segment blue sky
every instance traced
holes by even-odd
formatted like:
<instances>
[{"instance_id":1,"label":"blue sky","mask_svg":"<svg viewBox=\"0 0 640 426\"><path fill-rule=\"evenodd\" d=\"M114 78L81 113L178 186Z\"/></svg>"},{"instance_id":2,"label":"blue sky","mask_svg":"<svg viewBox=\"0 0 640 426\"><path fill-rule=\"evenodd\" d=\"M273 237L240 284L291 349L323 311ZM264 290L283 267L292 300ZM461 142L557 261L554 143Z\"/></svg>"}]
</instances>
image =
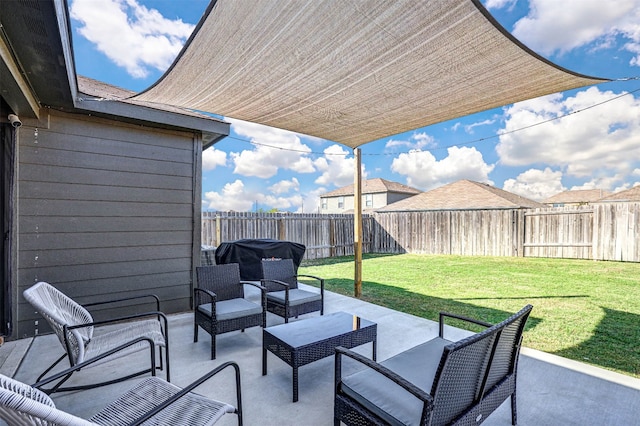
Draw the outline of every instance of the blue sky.
<instances>
[{"instance_id":1,"label":"blue sky","mask_svg":"<svg viewBox=\"0 0 640 426\"><path fill-rule=\"evenodd\" d=\"M425 191L462 179L484 182L535 200L541 200L568 189L602 189L616 192L640 184L640 79L613 82L552 95L468 116L365 144L361 147L364 176L400 182ZM204 152L203 160L203 209L248 211L256 208L311 212L318 212L319 195L353 182L354 159L351 149L333 142L227 118L232 124L230 136ZM69 0L77 74L140 92L153 84L170 65L207 7L209 0ZM620 79L640 76L640 0L482 0L483 4L506 29L537 53L570 70L592 76Z\"/></svg>"}]
</instances>

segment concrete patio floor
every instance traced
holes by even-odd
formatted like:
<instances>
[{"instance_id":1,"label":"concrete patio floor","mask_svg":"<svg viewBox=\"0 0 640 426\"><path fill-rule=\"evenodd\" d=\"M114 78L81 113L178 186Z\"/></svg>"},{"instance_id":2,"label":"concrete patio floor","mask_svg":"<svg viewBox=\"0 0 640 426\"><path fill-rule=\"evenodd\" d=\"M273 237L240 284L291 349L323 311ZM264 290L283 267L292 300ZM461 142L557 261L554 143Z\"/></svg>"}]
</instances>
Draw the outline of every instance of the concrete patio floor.
<instances>
[{"instance_id":1,"label":"concrete patio floor","mask_svg":"<svg viewBox=\"0 0 640 426\"><path fill-rule=\"evenodd\" d=\"M170 315L171 374L173 383L184 386L223 362L231 360L239 364L242 377L242 394L245 425L289 425L328 426L333 424L333 400L334 358L329 357L300 368L300 401L292 403L292 369L272 354L268 353L268 375L261 375L261 329L257 327L242 332L232 332L218 336L217 360L210 360L210 337L201 330L198 344L193 342L193 318L191 313ZM523 347L520 358L518 382L518 425L640 425L640 380ZM345 311L378 323L378 360L383 360L401 351L429 339L437 334L437 323L327 291L325 313ZM41 371L61 354L62 348L54 335L45 335L6 343L0 349L0 371L26 383L33 383ZM86 418L129 388L139 379L86 391L55 394L53 398L59 408ZM122 371L130 371L135 363L144 364L145 358L136 355L79 372L72 380L80 382L85 378L112 377ZM198 392L213 398L234 403L235 394L231 370L227 370L199 388ZM485 425L510 425L510 407L507 401L485 421ZM218 425L237 425L236 415L227 415ZM448 336L453 339L464 337L468 333L452 328ZM371 343L355 349L360 353L371 357ZM281 318L268 314L268 325L281 324ZM299 320L319 315L315 313L302 316ZM535 317L535 305L531 317Z\"/></svg>"}]
</instances>

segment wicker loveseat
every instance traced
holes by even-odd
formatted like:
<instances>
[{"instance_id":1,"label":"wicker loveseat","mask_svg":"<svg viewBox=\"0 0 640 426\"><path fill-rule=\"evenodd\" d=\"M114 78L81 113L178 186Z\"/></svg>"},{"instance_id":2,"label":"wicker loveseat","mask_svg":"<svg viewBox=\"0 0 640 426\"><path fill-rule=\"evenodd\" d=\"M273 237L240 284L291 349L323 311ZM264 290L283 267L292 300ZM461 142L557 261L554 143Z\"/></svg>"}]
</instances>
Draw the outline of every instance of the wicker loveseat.
<instances>
[{"instance_id":1,"label":"wicker loveseat","mask_svg":"<svg viewBox=\"0 0 640 426\"><path fill-rule=\"evenodd\" d=\"M336 349L334 422L336 426L342 422L348 425L467 425L476 425L481 423L508 398L511 397L512 423L516 425L516 379L517 365L523 329L533 306L527 305L520 311L497 325L445 313L440 313L440 332L438 337L378 363L354 352L340 347ZM444 339L444 321L447 316L488 327L483 331L456 342ZM342 377L343 357L349 357L367 366L355 373Z\"/></svg>"}]
</instances>

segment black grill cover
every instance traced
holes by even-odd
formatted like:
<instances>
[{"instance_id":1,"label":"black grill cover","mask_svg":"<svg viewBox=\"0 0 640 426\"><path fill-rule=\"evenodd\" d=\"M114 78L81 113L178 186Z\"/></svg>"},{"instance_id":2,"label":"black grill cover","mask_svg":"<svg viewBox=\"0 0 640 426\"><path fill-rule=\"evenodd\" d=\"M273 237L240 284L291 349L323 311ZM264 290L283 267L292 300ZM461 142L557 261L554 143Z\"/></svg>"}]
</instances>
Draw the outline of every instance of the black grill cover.
<instances>
[{"instance_id":1,"label":"black grill cover","mask_svg":"<svg viewBox=\"0 0 640 426\"><path fill-rule=\"evenodd\" d=\"M296 272L302 260L306 249L305 245L299 243L269 239L244 239L236 241L222 243L216 248L215 257L216 264L239 263L241 280L256 281L263 278L261 263L262 259L271 258L275 258L292 259Z\"/></svg>"}]
</instances>

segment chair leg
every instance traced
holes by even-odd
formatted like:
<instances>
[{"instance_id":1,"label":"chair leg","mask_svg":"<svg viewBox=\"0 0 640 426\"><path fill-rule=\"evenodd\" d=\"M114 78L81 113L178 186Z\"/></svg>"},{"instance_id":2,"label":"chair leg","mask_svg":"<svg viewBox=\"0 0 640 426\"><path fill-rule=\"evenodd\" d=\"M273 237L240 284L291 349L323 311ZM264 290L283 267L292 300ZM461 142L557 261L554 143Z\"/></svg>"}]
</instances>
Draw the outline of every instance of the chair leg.
<instances>
[{"instance_id":1,"label":"chair leg","mask_svg":"<svg viewBox=\"0 0 640 426\"><path fill-rule=\"evenodd\" d=\"M167 382L170 382L170 370L169 345L169 341L168 332L165 338L165 346L166 344L165 351L166 371ZM160 349L160 353L162 357L162 349Z\"/></svg>"},{"instance_id":2,"label":"chair leg","mask_svg":"<svg viewBox=\"0 0 640 426\"><path fill-rule=\"evenodd\" d=\"M517 425L517 417L516 398L516 392L515 389L513 393L511 396L511 400L512 420L512 424L513 426Z\"/></svg>"},{"instance_id":3,"label":"chair leg","mask_svg":"<svg viewBox=\"0 0 640 426\"><path fill-rule=\"evenodd\" d=\"M65 358L67 357L67 354L64 354L58 359L50 366L37 378L36 382L38 382L50 371Z\"/></svg>"},{"instance_id":4,"label":"chair leg","mask_svg":"<svg viewBox=\"0 0 640 426\"><path fill-rule=\"evenodd\" d=\"M213 333L211 335L211 358L212 360L216 359L216 335L217 334Z\"/></svg>"},{"instance_id":5,"label":"chair leg","mask_svg":"<svg viewBox=\"0 0 640 426\"><path fill-rule=\"evenodd\" d=\"M198 325L194 320L194 343L197 343L198 341Z\"/></svg>"}]
</instances>

